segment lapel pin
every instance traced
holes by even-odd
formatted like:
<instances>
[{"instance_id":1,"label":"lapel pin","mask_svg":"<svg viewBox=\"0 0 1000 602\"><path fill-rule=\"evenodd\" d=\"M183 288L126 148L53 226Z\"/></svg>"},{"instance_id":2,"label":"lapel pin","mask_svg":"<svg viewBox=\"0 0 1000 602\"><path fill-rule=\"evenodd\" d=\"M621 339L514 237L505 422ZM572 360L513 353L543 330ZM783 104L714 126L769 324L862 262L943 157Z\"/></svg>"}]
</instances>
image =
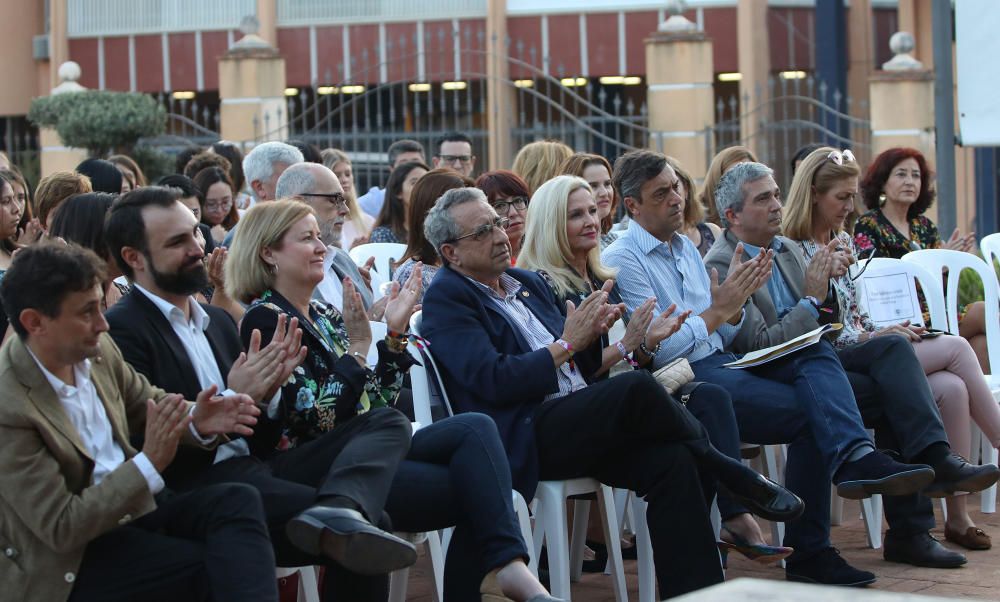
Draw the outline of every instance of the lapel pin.
<instances>
[{"instance_id":1,"label":"lapel pin","mask_svg":"<svg viewBox=\"0 0 1000 602\"><path fill-rule=\"evenodd\" d=\"M523 297L529 297L529 292L525 290L521 293Z\"/></svg>"}]
</instances>

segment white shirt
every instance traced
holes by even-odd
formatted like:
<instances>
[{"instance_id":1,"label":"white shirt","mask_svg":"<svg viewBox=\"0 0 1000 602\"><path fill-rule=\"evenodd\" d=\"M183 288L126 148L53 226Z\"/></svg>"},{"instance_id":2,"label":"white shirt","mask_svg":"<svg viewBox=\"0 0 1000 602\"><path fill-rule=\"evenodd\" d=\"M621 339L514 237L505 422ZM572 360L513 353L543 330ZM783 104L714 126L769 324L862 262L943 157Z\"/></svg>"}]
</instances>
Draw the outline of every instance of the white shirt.
<instances>
[{"instance_id":1,"label":"white shirt","mask_svg":"<svg viewBox=\"0 0 1000 602\"><path fill-rule=\"evenodd\" d=\"M224 380L205 332L209 326L210 318L201 306L192 298L188 297L190 318L186 319L181 309L133 282L134 287L147 297L163 314L181 342L196 373L200 388L205 389L212 385L216 385L223 396L237 393L227 388ZM215 463L231 458L250 455L246 440L241 438L229 442L219 447L216 452Z\"/></svg>"},{"instance_id":2,"label":"white shirt","mask_svg":"<svg viewBox=\"0 0 1000 602\"><path fill-rule=\"evenodd\" d=\"M343 307L343 284L340 277L332 267L334 257L336 256L337 250L332 247L328 247L324 260L323 266L324 272L324 279L316 286L316 294L325 302L335 307L338 311L342 311Z\"/></svg>"},{"instance_id":3,"label":"white shirt","mask_svg":"<svg viewBox=\"0 0 1000 602\"><path fill-rule=\"evenodd\" d=\"M85 448L95 463L91 484L96 485L108 474L112 472L126 461L124 450L114 439L111 424L103 404L90 377L91 363L87 358L73 367L76 386L68 385L45 368L29 347L29 352L58 397L62 406L79 435ZM145 479L150 492L154 495L163 489L164 481L144 452L139 452L132 460Z\"/></svg>"}]
</instances>

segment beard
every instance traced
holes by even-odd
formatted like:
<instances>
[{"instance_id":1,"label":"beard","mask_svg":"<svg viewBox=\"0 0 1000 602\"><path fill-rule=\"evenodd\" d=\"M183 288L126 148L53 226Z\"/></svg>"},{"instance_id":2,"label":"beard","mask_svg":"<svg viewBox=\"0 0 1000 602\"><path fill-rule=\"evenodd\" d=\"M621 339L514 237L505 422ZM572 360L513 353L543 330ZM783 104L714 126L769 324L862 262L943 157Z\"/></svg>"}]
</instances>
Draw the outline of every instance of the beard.
<instances>
[{"instance_id":1,"label":"beard","mask_svg":"<svg viewBox=\"0 0 1000 602\"><path fill-rule=\"evenodd\" d=\"M342 239L342 225L335 226L333 220L323 222L320 226L320 238L323 243L328 246L334 246L341 247Z\"/></svg>"},{"instance_id":2,"label":"beard","mask_svg":"<svg viewBox=\"0 0 1000 602\"><path fill-rule=\"evenodd\" d=\"M161 272L157 270L151 258L147 256L147 261L149 262L150 272L157 287L166 292L179 295L191 295L206 288L209 282L207 272L200 258L194 259L188 265L182 266L176 273Z\"/></svg>"}]
</instances>

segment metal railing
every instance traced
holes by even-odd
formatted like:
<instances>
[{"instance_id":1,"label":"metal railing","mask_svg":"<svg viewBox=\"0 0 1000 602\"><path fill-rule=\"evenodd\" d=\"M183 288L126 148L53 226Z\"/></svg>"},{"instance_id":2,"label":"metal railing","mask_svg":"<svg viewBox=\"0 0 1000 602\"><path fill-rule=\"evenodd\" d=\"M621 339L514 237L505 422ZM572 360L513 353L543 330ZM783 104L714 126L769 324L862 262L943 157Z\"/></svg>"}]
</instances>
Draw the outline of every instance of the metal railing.
<instances>
[{"instance_id":1,"label":"metal railing","mask_svg":"<svg viewBox=\"0 0 1000 602\"><path fill-rule=\"evenodd\" d=\"M438 20L462 18L484 18L487 13L487 0L440 0L416 4L410 0L277 0L278 26L304 26L322 24L367 23L378 23L390 21Z\"/></svg>"},{"instance_id":2,"label":"metal railing","mask_svg":"<svg viewBox=\"0 0 1000 602\"><path fill-rule=\"evenodd\" d=\"M69 38L121 35L129 35L184 31L236 29L244 16L256 14L256 0L69 0L68 5L68 34Z\"/></svg>"}]
</instances>

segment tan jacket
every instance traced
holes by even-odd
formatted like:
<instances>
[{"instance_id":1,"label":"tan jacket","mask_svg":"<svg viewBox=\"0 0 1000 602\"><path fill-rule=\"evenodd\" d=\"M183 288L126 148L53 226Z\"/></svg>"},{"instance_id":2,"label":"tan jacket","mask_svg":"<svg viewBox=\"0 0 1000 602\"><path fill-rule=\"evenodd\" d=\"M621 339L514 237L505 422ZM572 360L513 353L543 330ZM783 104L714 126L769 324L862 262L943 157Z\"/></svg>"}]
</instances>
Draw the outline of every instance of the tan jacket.
<instances>
[{"instance_id":1,"label":"tan jacket","mask_svg":"<svg viewBox=\"0 0 1000 602\"><path fill-rule=\"evenodd\" d=\"M131 459L137 452L129 443L130 433L143 433L147 398L157 400L166 395L126 364L111 338L104 333L100 339L100 355L92 359L91 377L112 426L113 435L128 460L101 480L98 485L91 484L94 463L56 394L18 336L11 337L0 350L0 514L0 601L56 601L68 599L88 541L154 510L156 505L144 477Z\"/></svg>"}]
</instances>

